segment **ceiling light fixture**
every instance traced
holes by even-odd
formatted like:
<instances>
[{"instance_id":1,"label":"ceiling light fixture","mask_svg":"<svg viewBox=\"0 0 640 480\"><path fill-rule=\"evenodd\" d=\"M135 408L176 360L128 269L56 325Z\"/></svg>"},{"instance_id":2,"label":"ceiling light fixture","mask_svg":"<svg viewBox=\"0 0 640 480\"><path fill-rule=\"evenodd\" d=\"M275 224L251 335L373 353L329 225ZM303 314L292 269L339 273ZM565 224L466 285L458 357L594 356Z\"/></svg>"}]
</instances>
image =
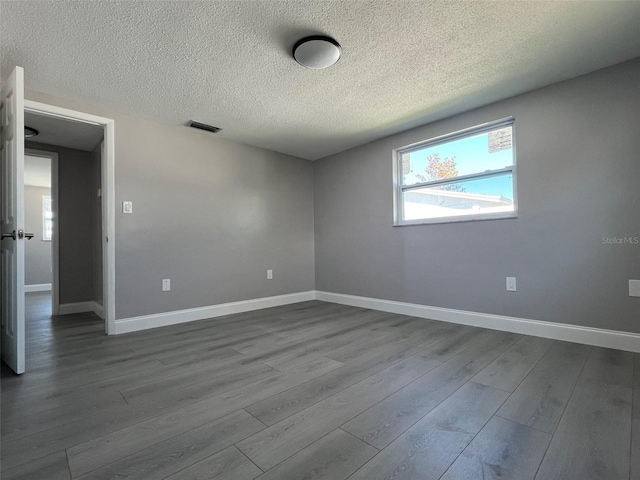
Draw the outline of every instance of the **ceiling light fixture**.
<instances>
[{"instance_id":1,"label":"ceiling light fixture","mask_svg":"<svg viewBox=\"0 0 640 480\"><path fill-rule=\"evenodd\" d=\"M332 38L324 36L309 36L298 41L293 47L292 54L295 60L302 66L313 69L323 69L332 66L340 59L342 50L340 44Z\"/></svg>"},{"instance_id":2,"label":"ceiling light fixture","mask_svg":"<svg viewBox=\"0 0 640 480\"><path fill-rule=\"evenodd\" d=\"M31 138L37 136L39 133L39 131L33 128L29 127L25 125L24 128L24 138Z\"/></svg>"}]
</instances>

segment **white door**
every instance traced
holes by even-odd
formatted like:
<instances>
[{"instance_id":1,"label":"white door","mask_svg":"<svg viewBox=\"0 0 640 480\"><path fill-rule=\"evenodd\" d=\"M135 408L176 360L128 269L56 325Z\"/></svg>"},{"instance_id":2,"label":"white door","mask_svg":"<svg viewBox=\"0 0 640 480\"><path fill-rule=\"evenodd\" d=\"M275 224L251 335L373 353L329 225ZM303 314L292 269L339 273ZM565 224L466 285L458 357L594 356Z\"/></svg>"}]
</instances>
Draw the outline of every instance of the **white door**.
<instances>
[{"instance_id":1,"label":"white door","mask_svg":"<svg viewBox=\"0 0 640 480\"><path fill-rule=\"evenodd\" d=\"M25 343L24 250L25 244L24 231L24 73L22 67L16 67L2 88L0 100L1 152L1 188L0 227L2 236L1 245L1 272L2 305L0 309L1 321L1 358L15 372L19 374L25 372Z\"/></svg>"}]
</instances>

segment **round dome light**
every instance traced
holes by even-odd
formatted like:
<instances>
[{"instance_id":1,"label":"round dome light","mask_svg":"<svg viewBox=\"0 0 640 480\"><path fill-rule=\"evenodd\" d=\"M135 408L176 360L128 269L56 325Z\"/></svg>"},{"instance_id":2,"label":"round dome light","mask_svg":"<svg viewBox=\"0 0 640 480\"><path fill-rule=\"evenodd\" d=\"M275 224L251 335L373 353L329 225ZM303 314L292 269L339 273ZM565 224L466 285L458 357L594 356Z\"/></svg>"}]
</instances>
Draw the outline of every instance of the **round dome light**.
<instances>
[{"instance_id":1,"label":"round dome light","mask_svg":"<svg viewBox=\"0 0 640 480\"><path fill-rule=\"evenodd\" d=\"M31 127L29 127L25 125L24 128L24 138L31 138L36 136L39 134L38 130L35 129Z\"/></svg>"},{"instance_id":2,"label":"round dome light","mask_svg":"<svg viewBox=\"0 0 640 480\"><path fill-rule=\"evenodd\" d=\"M333 65L341 58L341 46L337 41L329 37L323 36L310 36L300 40L294 45L292 54L295 60L302 66L313 69L323 69Z\"/></svg>"}]
</instances>

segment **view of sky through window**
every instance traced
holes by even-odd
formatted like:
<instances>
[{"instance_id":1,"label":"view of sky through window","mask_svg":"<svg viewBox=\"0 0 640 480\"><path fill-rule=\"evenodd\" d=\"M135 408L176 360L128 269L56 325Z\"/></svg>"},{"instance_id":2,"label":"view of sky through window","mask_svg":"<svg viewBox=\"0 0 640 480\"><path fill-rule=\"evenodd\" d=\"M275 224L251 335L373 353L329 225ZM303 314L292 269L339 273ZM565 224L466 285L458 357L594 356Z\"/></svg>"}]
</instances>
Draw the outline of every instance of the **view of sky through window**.
<instances>
[{"instance_id":1,"label":"view of sky through window","mask_svg":"<svg viewBox=\"0 0 640 480\"><path fill-rule=\"evenodd\" d=\"M403 185L411 185L444 178L476 174L491 170L498 170L513 165L513 146L491 153L489 145L489 131L472 136L438 144L405 154L409 157L409 172L403 175ZM486 178L481 182L475 182L472 192L487 195L498 195L513 200L512 174L503 176ZM447 162L450 167L447 173L434 178L433 169L429 170L429 157L437 156L440 163ZM511 126L503 128L511 133ZM455 173L451 174L452 167Z\"/></svg>"}]
</instances>

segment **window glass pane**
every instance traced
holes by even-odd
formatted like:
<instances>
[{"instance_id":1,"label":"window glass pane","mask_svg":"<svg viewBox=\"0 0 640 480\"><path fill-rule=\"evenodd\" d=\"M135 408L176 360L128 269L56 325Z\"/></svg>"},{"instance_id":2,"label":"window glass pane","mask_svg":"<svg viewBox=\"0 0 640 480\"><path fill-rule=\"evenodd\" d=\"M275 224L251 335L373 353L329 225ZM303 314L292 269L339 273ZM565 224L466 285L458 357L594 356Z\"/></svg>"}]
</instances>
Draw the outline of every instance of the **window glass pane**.
<instances>
[{"instance_id":1,"label":"window glass pane","mask_svg":"<svg viewBox=\"0 0 640 480\"><path fill-rule=\"evenodd\" d=\"M404 220L414 220L469 215L514 212L513 189L513 176L510 172L502 175L430 187L420 188L403 192Z\"/></svg>"},{"instance_id":2,"label":"window glass pane","mask_svg":"<svg viewBox=\"0 0 640 480\"><path fill-rule=\"evenodd\" d=\"M43 240L52 240L52 205L50 196L43 196Z\"/></svg>"},{"instance_id":3,"label":"window glass pane","mask_svg":"<svg viewBox=\"0 0 640 480\"><path fill-rule=\"evenodd\" d=\"M502 169L514 165L512 138L512 126L508 125L478 134L430 146L401 155L402 169L402 185L410 185L460 176L475 174L487 171Z\"/></svg>"}]
</instances>

